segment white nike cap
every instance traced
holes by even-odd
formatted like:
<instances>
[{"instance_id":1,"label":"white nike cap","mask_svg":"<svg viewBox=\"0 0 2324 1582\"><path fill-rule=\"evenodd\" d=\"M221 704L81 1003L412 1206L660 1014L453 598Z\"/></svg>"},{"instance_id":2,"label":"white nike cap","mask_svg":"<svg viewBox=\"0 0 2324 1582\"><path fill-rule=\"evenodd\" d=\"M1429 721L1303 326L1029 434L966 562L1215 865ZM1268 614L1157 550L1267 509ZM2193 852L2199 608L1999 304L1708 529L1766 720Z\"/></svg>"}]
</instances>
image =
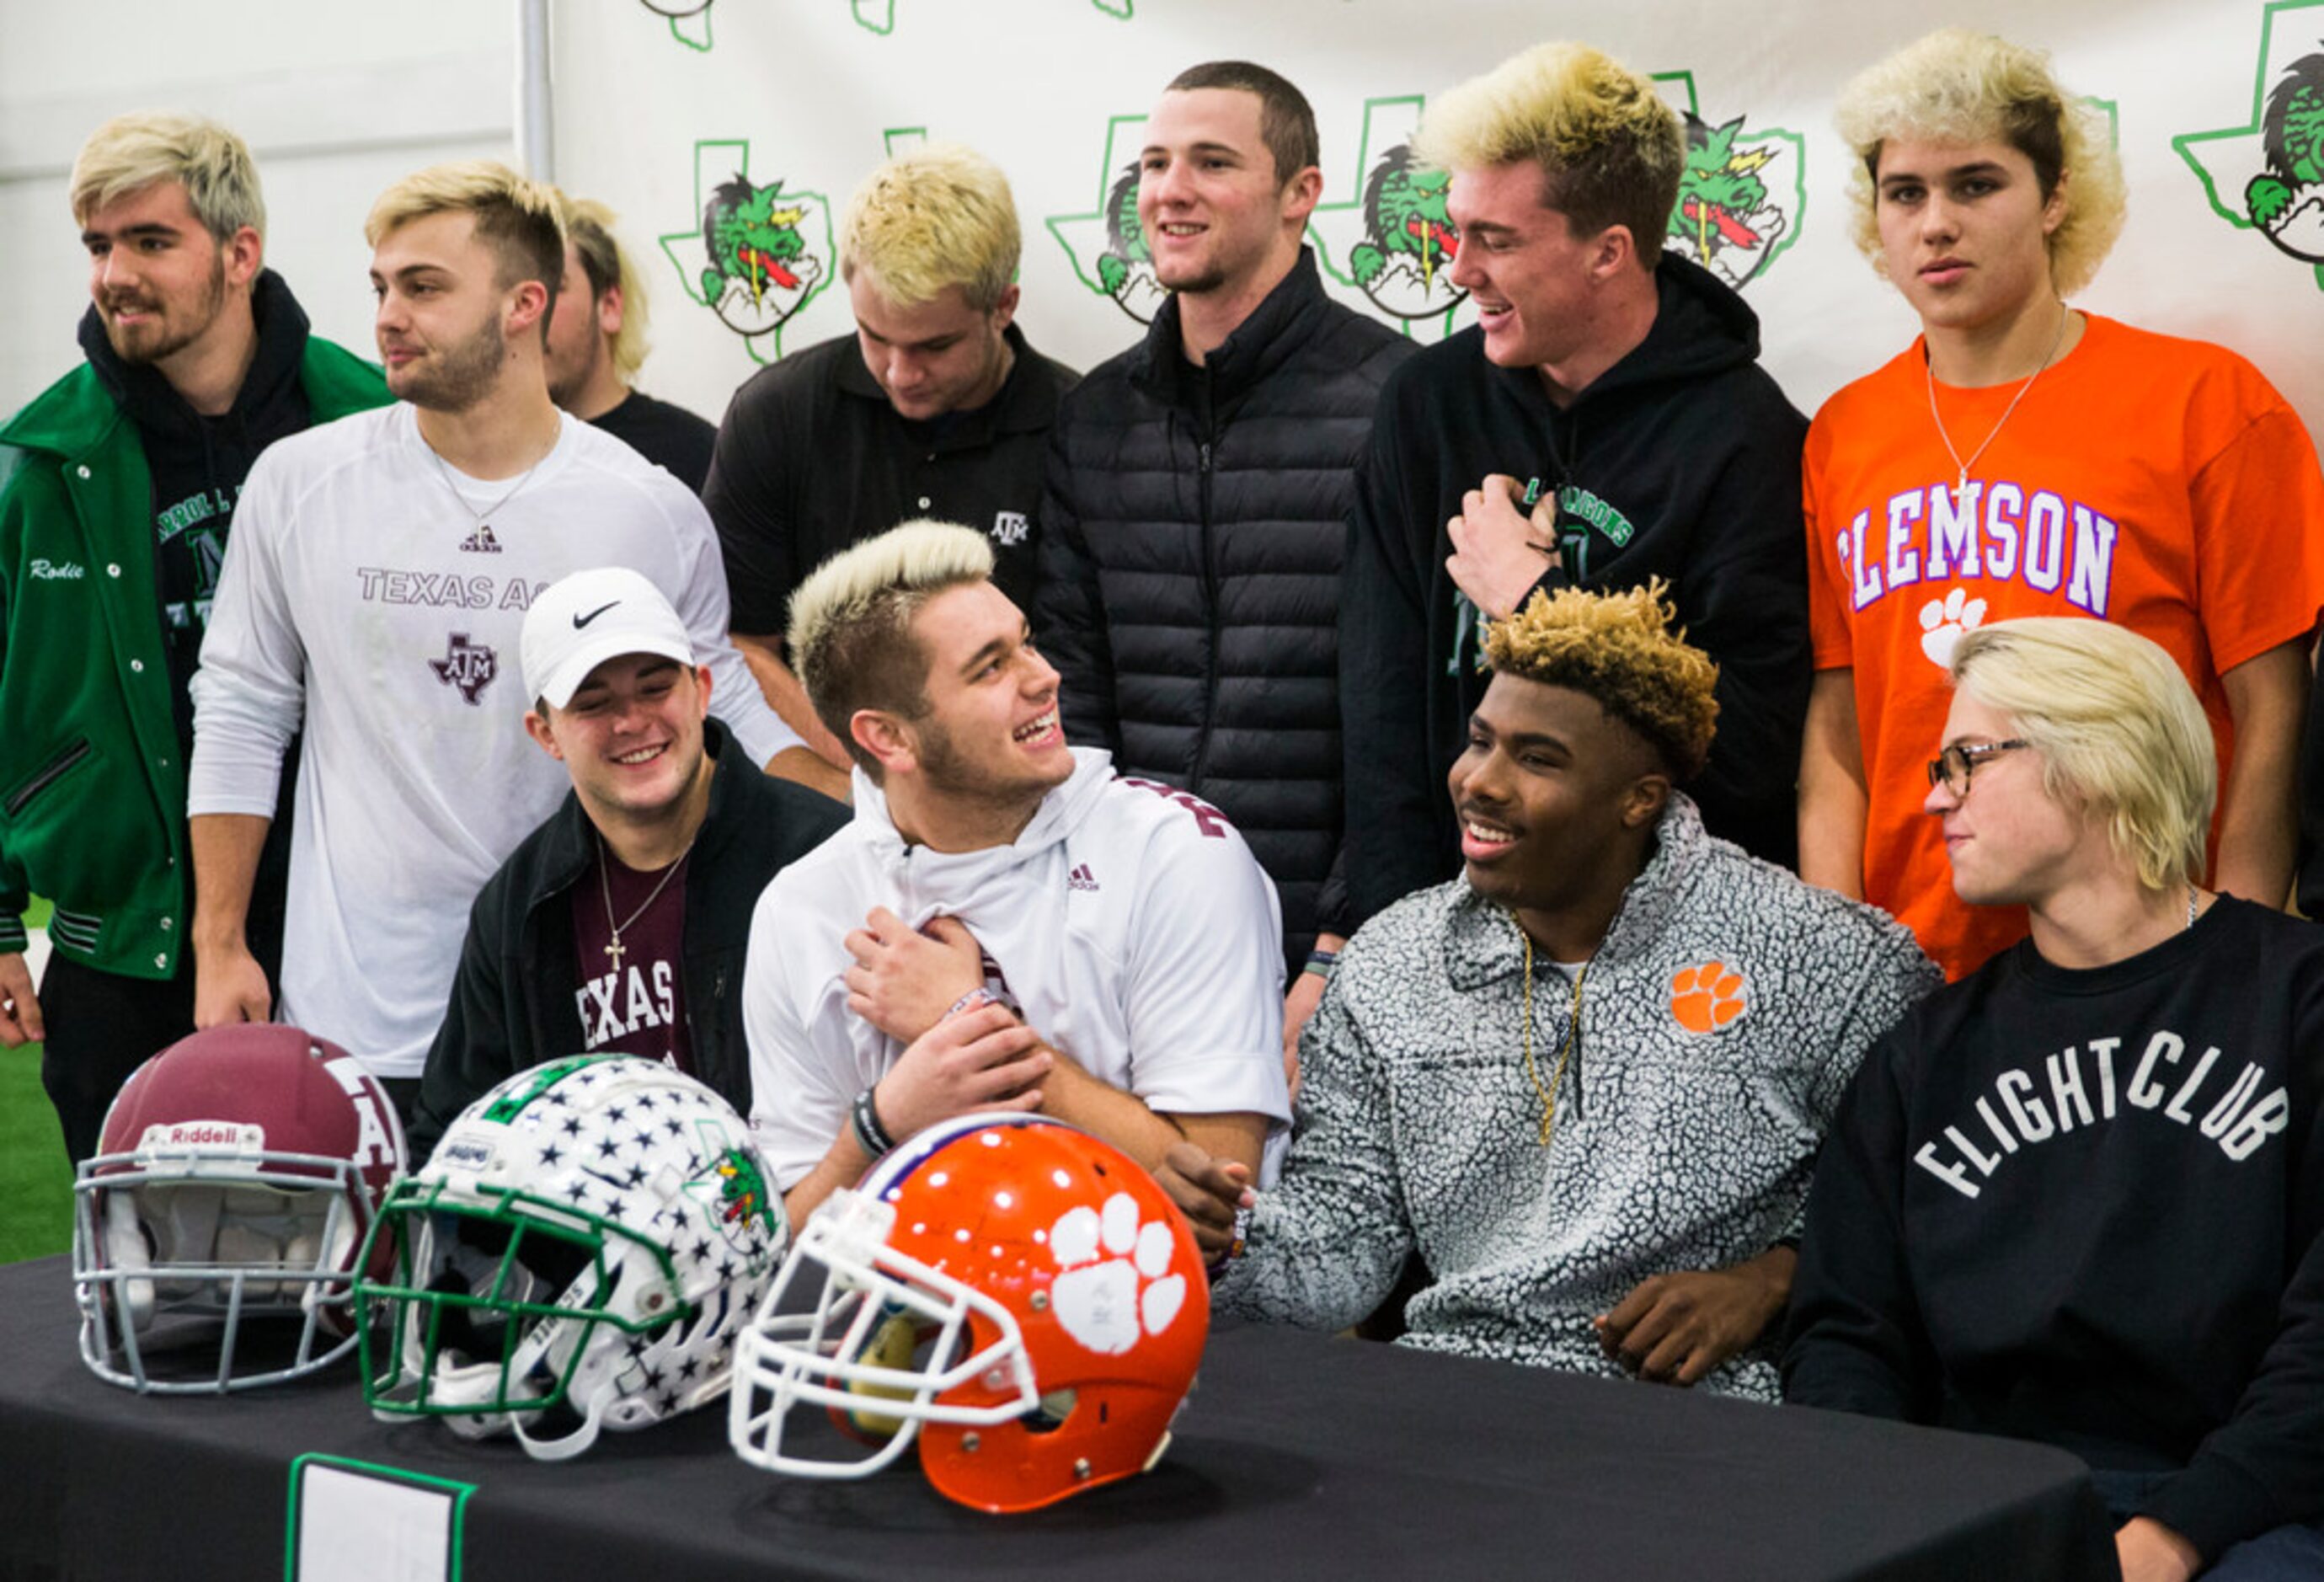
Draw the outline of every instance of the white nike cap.
<instances>
[{"instance_id":1,"label":"white nike cap","mask_svg":"<svg viewBox=\"0 0 2324 1582\"><path fill-rule=\"evenodd\" d=\"M549 586L532 602L523 623L521 648L527 697L563 708L595 668L610 658L636 653L659 655L690 667L696 662L687 629L661 592L648 578L628 568L608 567L576 572Z\"/></svg>"}]
</instances>

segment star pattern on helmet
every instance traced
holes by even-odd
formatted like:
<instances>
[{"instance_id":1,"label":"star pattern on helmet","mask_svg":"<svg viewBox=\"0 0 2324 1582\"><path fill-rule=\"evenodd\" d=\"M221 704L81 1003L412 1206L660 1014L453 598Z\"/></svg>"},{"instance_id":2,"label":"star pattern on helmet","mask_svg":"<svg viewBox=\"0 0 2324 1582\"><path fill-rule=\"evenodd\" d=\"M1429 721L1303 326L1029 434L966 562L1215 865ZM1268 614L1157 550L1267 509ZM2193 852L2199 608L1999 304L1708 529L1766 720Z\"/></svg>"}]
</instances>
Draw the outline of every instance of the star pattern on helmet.
<instances>
[{"instance_id":1,"label":"star pattern on helmet","mask_svg":"<svg viewBox=\"0 0 2324 1582\"><path fill-rule=\"evenodd\" d=\"M564 1157L565 1150L553 1142L540 1151L540 1162L546 1169L559 1164Z\"/></svg>"}]
</instances>

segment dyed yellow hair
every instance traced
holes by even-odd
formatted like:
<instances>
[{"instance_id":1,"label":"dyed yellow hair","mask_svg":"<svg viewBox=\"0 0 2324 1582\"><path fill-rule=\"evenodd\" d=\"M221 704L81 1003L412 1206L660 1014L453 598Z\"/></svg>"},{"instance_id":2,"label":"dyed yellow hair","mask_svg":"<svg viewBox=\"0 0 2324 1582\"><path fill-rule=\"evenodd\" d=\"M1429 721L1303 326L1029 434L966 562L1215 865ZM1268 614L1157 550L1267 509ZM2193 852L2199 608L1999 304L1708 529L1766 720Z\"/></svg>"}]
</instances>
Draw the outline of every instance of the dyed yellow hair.
<instances>
[{"instance_id":1,"label":"dyed yellow hair","mask_svg":"<svg viewBox=\"0 0 2324 1582\"><path fill-rule=\"evenodd\" d=\"M1574 588L1537 592L1517 614L1489 624L1486 640L1486 659L1495 671L1588 695L1652 745L1675 779L1683 782L1700 772L1708 756L1719 707L1714 696L1718 668L1702 652L1686 643L1666 597L1667 583L1656 577L1642 587L1621 591L1596 592Z\"/></svg>"},{"instance_id":2,"label":"dyed yellow hair","mask_svg":"<svg viewBox=\"0 0 2324 1582\"><path fill-rule=\"evenodd\" d=\"M566 235L556 189L524 177L500 162L468 161L439 164L409 175L388 188L375 201L365 220L364 240L375 248L385 236L410 222L441 212L466 211L475 215L476 236L492 249L499 264L498 282L504 289L526 280L540 280L553 302L564 270Z\"/></svg>"},{"instance_id":3,"label":"dyed yellow hair","mask_svg":"<svg viewBox=\"0 0 2324 1582\"><path fill-rule=\"evenodd\" d=\"M2103 112L2068 95L2053 76L2046 53L1964 29L1950 28L1930 33L1858 74L1842 91L1834 117L1839 130L1858 158L1851 177L1852 236L1858 245L1885 275L1886 268L1878 237L1875 179L1881 146L1892 137L1955 145L1997 141L2016 149L2034 163L2044 199L2064 180L2065 216L2047 238L2052 284L2062 298L2087 287L2122 231L2126 205L2124 179Z\"/></svg>"},{"instance_id":4,"label":"dyed yellow hair","mask_svg":"<svg viewBox=\"0 0 2324 1582\"><path fill-rule=\"evenodd\" d=\"M801 583L789 600L788 641L794 666L819 718L876 782L881 766L853 741L850 726L855 713L868 708L915 720L927 713L927 656L912 632L913 618L932 597L952 587L989 579L995 563L992 547L983 535L965 526L923 519L899 525L829 558Z\"/></svg>"},{"instance_id":5,"label":"dyed yellow hair","mask_svg":"<svg viewBox=\"0 0 2324 1582\"><path fill-rule=\"evenodd\" d=\"M2043 762L2044 788L2055 801L2085 804L2105 816L2113 848L2135 864L2141 884L2154 891L2178 889L2202 875L2217 788L2217 758L2211 728L2188 681L2165 650L2148 639L2101 620L2079 617L2026 617L1974 628L1961 635L1950 659L1953 685L2011 719L2011 734L2030 742Z\"/></svg>"},{"instance_id":6,"label":"dyed yellow hair","mask_svg":"<svg viewBox=\"0 0 2324 1582\"><path fill-rule=\"evenodd\" d=\"M852 283L859 269L868 273L881 295L899 308L918 308L957 285L973 310L991 312L1015 278L1022 248L1019 222L1007 178L993 162L958 144L930 144L899 156L876 168L851 197L842 219L838 245L843 278Z\"/></svg>"},{"instance_id":7,"label":"dyed yellow hair","mask_svg":"<svg viewBox=\"0 0 2324 1582\"><path fill-rule=\"evenodd\" d=\"M79 151L69 176L69 200L76 223L84 224L97 208L157 183L174 180L183 185L193 214L217 242L225 242L245 226L264 236L265 209L258 172L248 147L239 136L213 120L170 112L143 112L115 117L97 128Z\"/></svg>"},{"instance_id":8,"label":"dyed yellow hair","mask_svg":"<svg viewBox=\"0 0 2324 1582\"><path fill-rule=\"evenodd\" d=\"M606 205L592 199L576 199L559 192L562 217L570 243L579 257L588 283L593 307L607 290L619 286L622 307L622 327L613 339L610 353L616 374L625 384L633 383L649 351L649 302L644 280L636 272L632 257L613 232L618 217Z\"/></svg>"},{"instance_id":9,"label":"dyed yellow hair","mask_svg":"<svg viewBox=\"0 0 2324 1582\"><path fill-rule=\"evenodd\" d=\"M1443 95L1428 106L1415 141L1416 154L1431 166L1453 171L1529 161L1545 171L1545 203L1566 215L1575 236L1591 236L1617 223L1628 227L1640 260L1650 267L1659 256L1684 166L1685 143L1679 117L1647 79L1585 44L1554 42L1533 47Z\"/></svg>"}]
</instances>

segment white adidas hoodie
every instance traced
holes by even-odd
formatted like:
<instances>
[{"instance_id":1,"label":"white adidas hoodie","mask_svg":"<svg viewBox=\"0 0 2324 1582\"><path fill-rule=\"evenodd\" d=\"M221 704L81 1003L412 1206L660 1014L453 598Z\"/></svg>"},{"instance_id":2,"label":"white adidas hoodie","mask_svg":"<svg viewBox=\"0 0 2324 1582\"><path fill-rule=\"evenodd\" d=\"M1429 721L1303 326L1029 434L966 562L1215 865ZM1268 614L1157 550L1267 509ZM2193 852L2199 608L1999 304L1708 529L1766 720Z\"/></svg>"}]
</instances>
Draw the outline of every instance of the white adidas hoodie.
<instances>
[{"instance_id":1,"label":"white adidas hoodie","mask_svg":"<svg viewBox=\"0 0 2324 1582\"><path fill-rule=\"evenodd\" d=\"M1074 775L1049 794L1013 845L954 855L908 846L893 826L883 793L858 771L853 823L771 881L755 911L742 991L754 1090L752 1125L776 1183L787 1192L829 1152L855 1095L890 1069L904 1047L849 1011L843 975L852 962L842 940L883 904L915 927L948 915L970 929L986 955L987 981L1048 1041L1097 1078L1135 1095L1158 1114L1259 1113L1276 1123L1267 1152L1270 1176L1291 1115L1281 1051L1283 976L1278 898L1240 837L1214 809L1174 788L1115 776L1108 753L1076 747Z\"/></svg>"}]
</instances>

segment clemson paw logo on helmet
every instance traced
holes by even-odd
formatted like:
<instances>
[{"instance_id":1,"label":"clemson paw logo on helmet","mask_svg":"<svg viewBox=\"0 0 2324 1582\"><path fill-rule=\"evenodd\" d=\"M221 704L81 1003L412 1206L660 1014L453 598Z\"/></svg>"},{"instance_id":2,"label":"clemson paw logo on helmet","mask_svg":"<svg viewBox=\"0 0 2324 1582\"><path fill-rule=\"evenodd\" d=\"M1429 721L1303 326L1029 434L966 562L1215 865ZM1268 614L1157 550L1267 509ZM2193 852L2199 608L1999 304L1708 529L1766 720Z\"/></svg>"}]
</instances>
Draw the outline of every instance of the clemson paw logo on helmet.
<instances>
[{"instance_id":1,"label":"clemson paw logo on helmet","mask_svg":"<svg viewBox=\"0 0 2324 1582\"><path fill-rule=\"evenodd\" d=\"M1144 1336L1160 1335L1169 1328L1185 1303L1188 1288L1185 1274L1169 1272L1176 1244L1175 1227L1164 1218L1140 1223L1139 1202L1127 1192L1116 1192L1098 1210L1083 1204L1065 1211L1051 1226L1047 1244L1062 1272L1050 1287L1052 1309L1061 1327L1080 1345L1100 1355L1120 1355L1131 1350Z\"/></svg>"},{"instance_id":2,"label":"clemson paw logo on helmet","mask_svg":"<svg viewBox=\"0 0 2324 1582\"><path fill-rule=\"evenodd\" d=\"M1690 1032L1702 1034L1719 1031L1743 1014L1747 1007L1744 976L1718 960L1710 960L1679 971L1672 979L1670 1009L1674 1019Z\"/></svg>"}]
</instances>

